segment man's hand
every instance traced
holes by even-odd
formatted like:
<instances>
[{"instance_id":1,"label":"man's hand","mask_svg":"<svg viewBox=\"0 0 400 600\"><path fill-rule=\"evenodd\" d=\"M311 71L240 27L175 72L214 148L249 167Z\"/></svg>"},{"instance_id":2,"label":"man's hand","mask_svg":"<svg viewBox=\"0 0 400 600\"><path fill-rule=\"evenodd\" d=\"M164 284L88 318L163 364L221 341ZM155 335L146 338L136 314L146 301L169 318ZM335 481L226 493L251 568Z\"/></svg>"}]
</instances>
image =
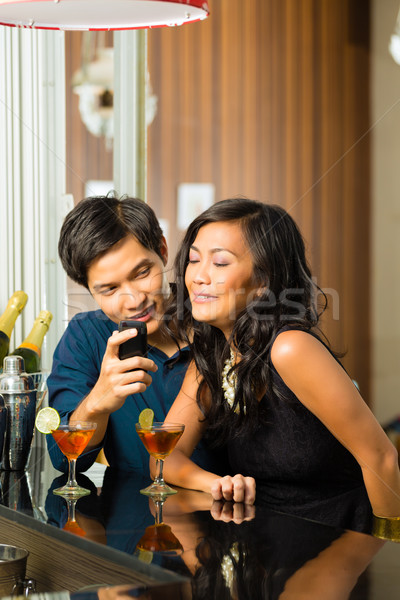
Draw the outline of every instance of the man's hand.
<instances>
[{"instance_id":1,"label":"man's hand","mask_svg":"<svg viewBox=\"0 0 400 600\"><path fill-rule=\"evenodd\" d=\"M223 500L230 501L252 505L255 501L256 487L255 481L253 477L246 477L239 474L232 476L227 476L214 480L211 486L211 494L214 500Z\"/></svg>"},{"instance_id":2,"label":"man's hand","mask_svg":"<svg viewBox=\"0 0 400 600\"><path fill-rule=\"evenodd\" d=\"M104 355L98 380L90 392L77 407L71 417L72 420L96 421L97 425L96 430L88 445L87 450L99 446L103 441L107 426L109 415L119 409L124 403L128 395L143 392L151 384L152 379L148 372L157 372L157 365L150 359L138 356L122 360L119 359L119 345L135 335L132 329L121 332L115 331L108 340L106 350Z\"/></svg>"},{"instance_id":3,"label":"man's hand","mask_svg":"<svg viewBox=\"0 0 400 600\"><path fill-rule=\"evenodd\" d=\"M131 330L127 330L122 332L114 332L108 341L101 367L100 375L90 395L91 399L91 409L99 414L104 413L110 413L119 409L123 404L127 396L136 393L144 392L151 383L152 379L149 373L157 371L157 367L151 359L138 356L133 357L123 360L119 360L119 348L120 344L137 335Z\"/></svg>"}]
</instances>

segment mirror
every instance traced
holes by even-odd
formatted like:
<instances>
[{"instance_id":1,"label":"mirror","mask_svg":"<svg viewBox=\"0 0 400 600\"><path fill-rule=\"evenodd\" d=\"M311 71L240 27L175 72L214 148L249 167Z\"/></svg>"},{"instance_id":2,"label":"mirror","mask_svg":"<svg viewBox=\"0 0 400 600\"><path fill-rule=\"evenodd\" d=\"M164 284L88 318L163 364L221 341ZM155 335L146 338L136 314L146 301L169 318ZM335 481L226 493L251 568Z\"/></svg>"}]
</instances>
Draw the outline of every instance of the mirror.
<instances>
[{"instance_id":1,"label":"mirror","mask_svg":"<svg viewBox=\"0 0 400 600\"><path fill-rule=\"evenodd\" d=\"M105 195L114 188L113 179L113 130L114 126L113 109L114 84L113 61L113 32L65 32L66 105L67 159L66 187L67 193L72 195L74 203L90 195ZM95 309L95 303L88 292L68 279L67 287L68 293L68 318L81 311Z\"/></svg>"}]
</instances>

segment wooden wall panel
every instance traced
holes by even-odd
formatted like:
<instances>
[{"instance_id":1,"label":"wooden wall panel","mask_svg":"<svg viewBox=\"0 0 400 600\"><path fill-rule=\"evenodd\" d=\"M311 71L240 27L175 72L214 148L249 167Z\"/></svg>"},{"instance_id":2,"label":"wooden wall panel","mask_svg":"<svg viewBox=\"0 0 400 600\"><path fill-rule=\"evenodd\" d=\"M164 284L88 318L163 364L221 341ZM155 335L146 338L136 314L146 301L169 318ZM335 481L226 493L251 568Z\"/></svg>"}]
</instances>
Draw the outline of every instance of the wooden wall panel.
<instances>
[{"instance_id":1,"label":"wooden wall panel","mask_svg":"<svg viewBox=\"0 0 400 600\"><path fill-rule=\"evenodd\" d=\"M150 30L148 36L150 76L154 92L158 97L158 113L149 129L148 152L148 200L159 216L170 220L170 250L173 255L180 235L176 230L176 187L183 182L212 182L215 186L217 199L241 195L283 205L298 222L306 239L311 264L319 285L329 292L330 308L324 320L324 329L336 349L347 351L344 362L351 376L358 380L365 398L369 397L369 189L369 2L357 0L210 0L211 16L204 22L173 29Z\"/></svg>"},{"instance_id":2,"label":"wooden wall panel","mask_svg":"<svg viewBox=\"0 0 400 600\"><path fill-rule=\"evenodd\" d=\"M347 351L344 362L351 375L360 382L364 396L368 398L369 388L369 108L369 42L368 1L354 0L210 0L211 16L204 22L176 28L151 30L148 34L149 68L153 89L158 98L158 114L149 128L148 153L148 200L158 215L170 221L170 254L175 253L180 234L176 229L176 187L183 182L212 182L215 186L217 199L242 195L280 204L290 211L302 229L317 282L329 292L330 308L324 320L324 328L336 349ZM66 33L67 76L67 189L77 201L83 197L85 181L89 179L112 179L112 154L101 140L88 133L79 117L78 98L69 85L72 75L80 65L82 33Z\"/></svg>"}]
</instances>

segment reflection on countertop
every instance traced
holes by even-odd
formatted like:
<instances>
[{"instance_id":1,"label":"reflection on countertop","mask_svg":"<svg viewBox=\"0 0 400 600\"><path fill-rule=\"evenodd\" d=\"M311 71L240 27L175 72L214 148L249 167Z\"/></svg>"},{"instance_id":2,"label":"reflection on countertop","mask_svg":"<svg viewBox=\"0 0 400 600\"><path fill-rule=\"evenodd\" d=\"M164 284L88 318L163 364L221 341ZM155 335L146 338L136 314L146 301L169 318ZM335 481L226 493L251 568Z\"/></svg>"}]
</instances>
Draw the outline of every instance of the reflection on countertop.
<instances>
[{"instance_id":1,"label":"reflection on countertop","mask_svg":"<svg viewBox=\"0 0 400 600\"><path fill-rule=\"evenodd\" d=\"M400 545L382 541L365 534L337 529L317 522L279 513L262 506L246 507L239 505L213 503L209 495L197 491L179 490L177 494L158 504L138 491L150 482L134 473L106 468L101 487L85 474L78 475L78 483L91 490L91 494L71 503L53 494L53 490L65 482L66 476L55 473L45 492L40 484L43 480L31 465L27 474L1 474L1 499L0 516L10 518L10 510L17 512L32 524L38 520L48 536L57 535L57 539L71 546L91 552L102 552L105 557L115 551L134 560L132 573L138 570L154 567L157 573L172 573L181 578L178 594L176 584L171 598L190 598L194 600L218 598L289 600L305 596L311 600L340 600L350 598L354 600L390 600L398 597ZM167 598L169 582L161 580L159 585L137 584L133 585L121 580L121 586L101 585L70 590L72 598L77 600L95 598L106 600L116 597Z\"/></svg>"}]
</instances>

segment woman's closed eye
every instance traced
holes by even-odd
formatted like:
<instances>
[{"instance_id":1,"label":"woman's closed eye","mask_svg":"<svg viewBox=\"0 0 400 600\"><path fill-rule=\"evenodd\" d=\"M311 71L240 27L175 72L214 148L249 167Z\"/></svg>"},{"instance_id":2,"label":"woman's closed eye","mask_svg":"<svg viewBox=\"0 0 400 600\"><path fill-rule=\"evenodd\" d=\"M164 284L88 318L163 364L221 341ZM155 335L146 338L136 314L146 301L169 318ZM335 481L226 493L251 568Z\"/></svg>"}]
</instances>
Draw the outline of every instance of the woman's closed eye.
<instances>
[{"instance_id":1,"label":"woman's closed eye","mask_svg":"<svg viewBox=\"0 0 400 600\"><path fill-rule=\"evenodd\" d=\"M200 259L198 255L194 253L190 252L192 253L189 253L188 262L188 264L193 264L198 263Z\"/></svg>"},{"instance_id":2,"label":"woman's closed eye","mask_svg":"<svg viewBox=\"0 0 400 600\"><path fill-rule=\"evenodd\" d=\"M213 265L217 267L224 267L229 266L230 263L226 256L223 255L225 254L218 254L220 253L213 255Z\"/></svg>"}]
</instances>

